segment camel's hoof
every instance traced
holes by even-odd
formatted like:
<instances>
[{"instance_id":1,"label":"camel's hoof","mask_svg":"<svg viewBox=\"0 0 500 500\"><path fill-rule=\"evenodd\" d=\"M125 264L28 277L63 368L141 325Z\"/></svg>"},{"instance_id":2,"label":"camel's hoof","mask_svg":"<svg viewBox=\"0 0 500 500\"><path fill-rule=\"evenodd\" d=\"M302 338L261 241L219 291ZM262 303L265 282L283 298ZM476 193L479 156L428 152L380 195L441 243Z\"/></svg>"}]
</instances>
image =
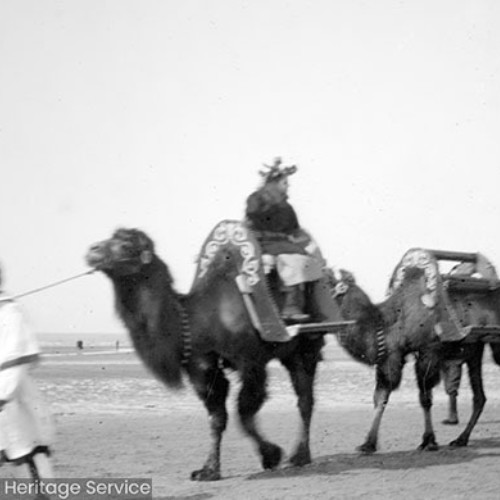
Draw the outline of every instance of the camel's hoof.
<instances>
[{"instance_id":1,"label":"camel's hoof","mask_svg":"<svg viewBox=\"0 0 500 500\"><path fill-rule=\"evenodd\" d=\"M422 438L422 442L418 448L418 450L423 451L437 451L439 448L438 444L437 444L435 436L433 432L428 432L430 433L425 433Z\"/></svg>"},{"instance_id":2,"label":"camel's hoof","mask_svg":"<svg viewBox=\"0 0 500 500\"><path fill-rule=\"evenodd\" d=\"M191 480L196 481L215 481L221 479L220 471L212 469L205 467L203 469L191 472Z\"/></svg>"},{"instance_id":3,"label":"camel's hoof","mask_svg":"<svg viewBox=\"0 0 500 500\"><path fill-rule=\"evenodd\" d=\"M439 445L435 442L431 442L427 443L422 443L418 448L419 451L438 451L439 449Z\"/></svg>"},{"instance_id":4,"label":"camel's hoof","mask_svg":"<svg viewBox=\"0 0 500 500\"><path fill-rule=\"evenodd\" d=\"M459 422L458 419L446 419L442 421L443 426L444 425L458 425Z\"/></svg>"},{"instance_id":5,"label":"camel's hoof","mask_svg":"<svg viewBox=\"0 0 500 500\"><path fill-rule=\"evenodd\" d=\"M468 444L468 440L457 438L457 439L449 443L449 447L453 448L466 447Z\"/></svg>"},{"instance_id":6,"label":"camel's hoof","mask_svg":"<svg viewBox=\"0 0 500 500\"><path fill-rule=\"evenodd\" d=\"M356 448L357 451L368 455L368 454L372 454L376 452L376 445L370 442L366 442Z\"/></svg>"},{"instance_id":7,"label":"camel's hoof","mask_svg":"<svg viewBox=\"0 0 500 500\"><path fill-rule=\"evenodd\" d=\"M295 454L290 457L289 461L288 461L290 465L298 467L306 465L311 463L311 457L309 449L299 449Z\"/></svg>"},{"instance_id":8,"label":"camel's hoof","mask_svg":"<svg viewBox=\"0 0 500 500\"><path fill-rule=\"evenodd\" d=\"M271 443L265 443L260 446L260 451L262 458L262 467L265 469L272 469L276 468L279 464L281 460L283 453L280 447Z\"/></svg>"}]
</instances>

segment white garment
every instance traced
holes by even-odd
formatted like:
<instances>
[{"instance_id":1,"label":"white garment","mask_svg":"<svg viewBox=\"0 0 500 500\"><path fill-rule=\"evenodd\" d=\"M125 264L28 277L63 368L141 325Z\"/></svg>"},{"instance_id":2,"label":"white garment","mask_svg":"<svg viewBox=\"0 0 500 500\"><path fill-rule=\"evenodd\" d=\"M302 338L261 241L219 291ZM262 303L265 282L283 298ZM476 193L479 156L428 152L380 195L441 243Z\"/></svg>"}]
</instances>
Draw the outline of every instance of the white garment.
<instances>
[{"instance_id":1,"label":"white garment","mask_svg":"<svg viewBox=\"0 0 500 500\"><path fill-rule=\"evenodd\" d=\"M0 305L0 400L7 401L0 413L0 449L4 451L9 459L18 459L28 454L37 446L49 446L53 441L54 432L50 415L43 402L41 395L29 373L40 352L35 336L24 320L17 304L11 301L6 302L2 301Z\"/></svg>"},{"instance_id":2,"label":"white garment","mask_svg":"<svg viewBox=\"0 0 500 500\"><path fill-rule=\"evenodd\" d=\"M308 255L296 254L281 254L276 256L277 270L281 279L286 286L293 286L301 283L319 280L323 275L323 269L322 264L316 259Z\"/></svg>"}]
</instances>

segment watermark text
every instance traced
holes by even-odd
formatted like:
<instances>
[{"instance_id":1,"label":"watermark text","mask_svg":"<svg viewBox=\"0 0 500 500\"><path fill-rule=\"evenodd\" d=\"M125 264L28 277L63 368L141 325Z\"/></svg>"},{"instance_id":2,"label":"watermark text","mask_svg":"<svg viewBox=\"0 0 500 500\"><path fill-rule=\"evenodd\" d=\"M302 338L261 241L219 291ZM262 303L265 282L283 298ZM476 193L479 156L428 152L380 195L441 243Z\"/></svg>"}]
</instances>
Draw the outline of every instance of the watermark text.
<instances>
[{"instance_id":1,"label":"watermark text","mask_svg":"<svg viewBox=\"0 0 500 500\"><path fill-rule=\"evenodd\" d=\"M19 500L30 500L38 496L45 495L53 500L152 500L152 479L120 478L96 478L44 479L37 481L26 479L0 478L0 499Z\"/></svg>"}]
</instances>

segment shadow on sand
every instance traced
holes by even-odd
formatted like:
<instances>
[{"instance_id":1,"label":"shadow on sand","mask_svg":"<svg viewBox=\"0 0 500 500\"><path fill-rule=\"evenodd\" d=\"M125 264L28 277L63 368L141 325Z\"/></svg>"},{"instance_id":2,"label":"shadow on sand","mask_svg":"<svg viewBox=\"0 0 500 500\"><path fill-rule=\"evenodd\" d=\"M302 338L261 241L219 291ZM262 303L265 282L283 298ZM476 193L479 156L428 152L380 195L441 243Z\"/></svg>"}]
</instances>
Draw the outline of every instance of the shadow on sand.
<instances>
[{"instance_id":1,"label":"shadow on sand","mask_svg":"<svg viewBox=\"0 0 500 500\"><path fill-rule=\"evenodd\" d=\"M312 464L302 467L285 467L272 471L266 471L250 475L247 479L252 480L270 479L280 477L294 477L324 475L334 475L352 471L357 471L365 469L378 470L392 470L423 469L428 467L444 465L455 465L469 462L488 456L500 458L500 439L473 440L469 447L459 448L451 448L443 446L440 450L434 452L424 451L401 451L385 453L378 453L371 455L365 455L357 453L348 453L316 457ZM498 449L497 453L491 452L485 453L478 451L482 449Z\"/></svg>"}]
</instances>

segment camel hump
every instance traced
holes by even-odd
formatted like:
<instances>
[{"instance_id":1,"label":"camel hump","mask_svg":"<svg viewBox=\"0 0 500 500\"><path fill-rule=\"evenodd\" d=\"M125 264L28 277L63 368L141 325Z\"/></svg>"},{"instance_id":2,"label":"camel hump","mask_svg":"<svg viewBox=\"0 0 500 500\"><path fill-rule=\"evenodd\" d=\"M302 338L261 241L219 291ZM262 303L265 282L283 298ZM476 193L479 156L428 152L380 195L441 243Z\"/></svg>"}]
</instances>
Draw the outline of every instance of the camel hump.
<instances>
[{"instance_id":1,"label":"camel hump","mask_svg":"<svg viewBox=\"0 0 500 500\"><path fill-rule=\"evenodd\" d=\"M222 251L229 250L235 256L236 276L235 282L242 297L254 327L260 333L262 340L274 342L285 342L292 339L284 324L269 291L262 264L262 256L259 243L251 231L242 220L223 220L216 225L209 234L204 243L200 252L194 281L191 290L195 289L202 280L209 279L209 272L212 264Z\"/></svg>"},{"instance_id":2,"label":"camel hump","mask_svg":"<svg viewBox=\"0 0 500 500\"><path fill-rule=\"evenodd\" d=\"M439 285L439 268L438 263L432 252L422 248L412 248L406 252L396 267L390 280L387 295L390 296L403 285L405 279L413 270L418 269L424 272L425 277L426 289L428 293L432 298L436 299L436 295Z\"/></svg>"},{"instance_id":3,"label":"camel hump","mask_svg":"<svg viewBox=\"0 0 500 500\"><path fill-rule=\"evenodd\" d=\"M439 318L434 327L435 332L442 341L457 341L462 340L466 336L463 331L454 324L450 315L449 304L449 299L444 289L442 279L440 274L438 260L433 252L422 248L412 248L406 252L394 270L388 286L387 295L390 296L395 293L398 289L404 286L405 279L417 270L423 271L425 278L425 291L420 298L425 307L434 311Z\"/></svg>"},{"instance_id":4,"label":"camel hump","mask_svg":"<svg viewBox=\"0 0 500 500\"><path fill-rule=\"evenodd\" d=\"M200 279L204 278L218 254L224 249L237 249L238 251L233 253L239 258L237 264L240 272L244 274L246 279L251 286L262 280L264 275L262 270L260 246L249 228L242 221L236 220L223 220L216 225L209 234L205 241L199 254L196 272L193 288Z\"/></svg>"}]
</instances>

